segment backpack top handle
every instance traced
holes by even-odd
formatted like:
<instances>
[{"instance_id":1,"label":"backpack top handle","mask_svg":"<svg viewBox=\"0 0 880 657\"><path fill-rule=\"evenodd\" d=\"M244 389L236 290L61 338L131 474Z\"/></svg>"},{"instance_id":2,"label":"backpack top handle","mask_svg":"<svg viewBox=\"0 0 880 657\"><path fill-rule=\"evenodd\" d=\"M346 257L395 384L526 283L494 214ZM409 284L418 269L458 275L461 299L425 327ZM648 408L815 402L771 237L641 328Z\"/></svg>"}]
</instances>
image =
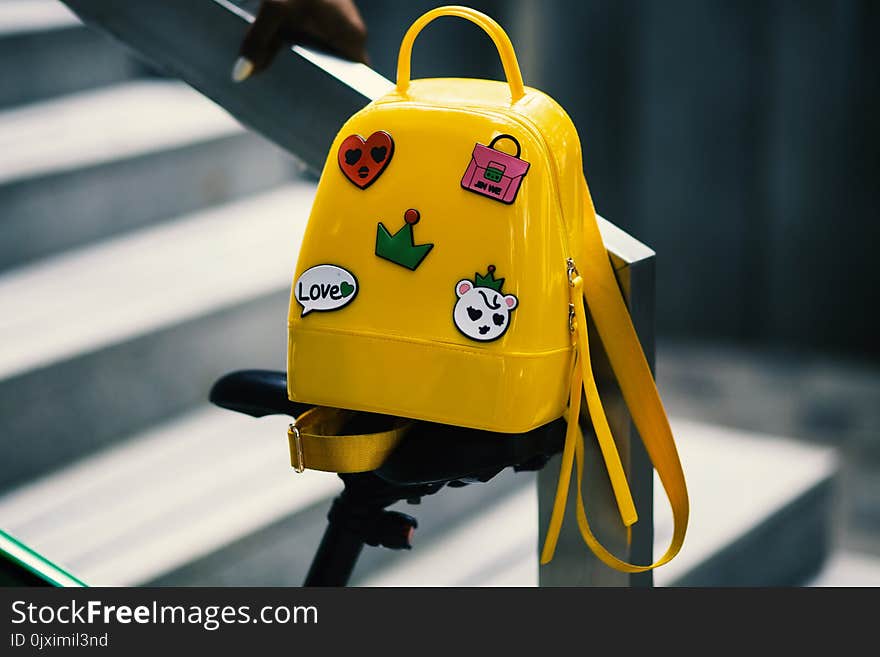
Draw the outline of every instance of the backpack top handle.
<instances>
[{"instance_id":1,"label":"backpack top handle","mask_svg":"<svg viewBox=\"0 0 880 657\"><path fill-rule=\"evenodd\" d=\"M502 27L494 20L481 12L462 6L442 6L426 12L413 23L407 31L401 44L398 60L396 86L398 93L405 94L410 85L411 54L413 43L419 32L431 22L440 16L454 16L468 20L479 26L490 36L498 51L507 80L510 87L512 103L518 102L525 94L523 81L512 43Z\"/></svg>"}]
</instances>

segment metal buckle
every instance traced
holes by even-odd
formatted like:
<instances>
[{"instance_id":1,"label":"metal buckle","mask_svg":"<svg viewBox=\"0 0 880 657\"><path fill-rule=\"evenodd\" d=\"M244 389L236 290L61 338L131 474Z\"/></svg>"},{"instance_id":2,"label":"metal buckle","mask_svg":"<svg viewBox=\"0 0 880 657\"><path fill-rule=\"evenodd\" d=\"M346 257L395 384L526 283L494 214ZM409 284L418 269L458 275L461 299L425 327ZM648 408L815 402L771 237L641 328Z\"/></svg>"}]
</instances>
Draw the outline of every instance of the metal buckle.
<instances>
[{"instance_id":1,"label":"metal buckle","mask_svg":"<svg viewBox=\"0 0 880 657\"><path fill-rule=\"evenodd\" d=\"M301 435L299 428L294 423L290 423L288 430L288 434L291 457L291 464L297 473L302 473L305 469L303 454Z\"/></svg>"},{"instance_id":2,"label":"metal buckle","mask_svg":"<svg viewBox=\"0 0 880 657\"><path fill-rule=\"evenodd\" d=\"M574 262L572 258L567 258L566 262L567 270L567 274L570 287L574 287L574 282L576 277L579 276L579 273Z\"/></svg>"}]
</instances>

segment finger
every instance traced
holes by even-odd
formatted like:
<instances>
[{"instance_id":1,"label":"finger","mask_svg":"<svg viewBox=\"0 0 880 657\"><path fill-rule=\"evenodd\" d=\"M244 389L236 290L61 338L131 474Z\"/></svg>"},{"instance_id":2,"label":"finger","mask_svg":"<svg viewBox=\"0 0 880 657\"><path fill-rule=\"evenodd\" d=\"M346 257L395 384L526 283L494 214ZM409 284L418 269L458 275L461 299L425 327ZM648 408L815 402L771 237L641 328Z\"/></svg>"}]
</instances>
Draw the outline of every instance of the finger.
<instances>
[{"instance_id":1,"label":"finger","mask_svg":"<svg viewBox=\"0 0 880 657\"><path fill-rule=\"evenodd\" d=\"M291 18L290 14L300 14L302 1L263 0L254 21L247 31L240 47L239 56L233 68L232 76L235 81L240 82L251 75L268 67L283 44L283 29Z\"/></svg>"},{"instance_id":2,"label":"finger","mask_svg":"<svg viewBox=\"0 0 880 657\"><path fill-rule=\"evenodd\" d=\"M358 62L367 63L366 43L367 37L366 25L352 0L318 0L314 5L306 29L330 48L345 57Z\"/></svg>"}]
</instances>

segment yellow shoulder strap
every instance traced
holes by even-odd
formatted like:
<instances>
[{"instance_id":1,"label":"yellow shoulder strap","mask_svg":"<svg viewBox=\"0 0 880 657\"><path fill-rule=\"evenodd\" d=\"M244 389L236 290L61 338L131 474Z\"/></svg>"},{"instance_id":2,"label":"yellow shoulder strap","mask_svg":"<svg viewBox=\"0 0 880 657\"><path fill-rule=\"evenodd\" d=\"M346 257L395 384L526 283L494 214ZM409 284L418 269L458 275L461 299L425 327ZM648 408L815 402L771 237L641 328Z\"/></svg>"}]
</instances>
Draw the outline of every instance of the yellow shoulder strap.
<instances>
[{"instance_id":1,"label":"yellow shoulder strap","mask_svg":"<svg viewBox=\"0 0 880 657\"><path fill-rule=\"evenodd\" d=\"M680 550L685 536L689 512L689 505L685 480L671 430L651 372L619 289L599 231L591 201L585 189L585 204L583 274L588 283L584 291L584 278L575 271L571 281L571 301L576 320L575 343L577 363L572 373L567 430L558 487L552 515L541 557L541 564L548 563L553 557L566 504L572 466L577 463L577 521L583 539L600 560L610 567L629 573L644 572L669 562ZM633 565L616 557L600 544L591 531L586 516L581 492L584 444L578 421L582 386L624 524L628 527L635 522L635 513L623 470L604 414L590 363L587 325L584 296L624 398L643 442L669 499L674 519L674 530L670 546L662 557L651 565Z\"/></svg>"}]
</instances>

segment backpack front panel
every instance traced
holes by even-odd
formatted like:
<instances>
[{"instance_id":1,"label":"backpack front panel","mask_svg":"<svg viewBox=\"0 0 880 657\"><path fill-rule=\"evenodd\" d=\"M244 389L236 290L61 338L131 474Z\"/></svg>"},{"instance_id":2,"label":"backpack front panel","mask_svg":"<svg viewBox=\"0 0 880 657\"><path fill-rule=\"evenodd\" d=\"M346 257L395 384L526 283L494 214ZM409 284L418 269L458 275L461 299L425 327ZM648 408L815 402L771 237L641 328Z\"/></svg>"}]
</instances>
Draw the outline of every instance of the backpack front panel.
<instances>
[{"instance_id":1,"label":"backpack front panel","mask_svg":"<svg viewBox=\"0 0 880 657\"><path fill-rule=\"evenodd\" d=\"M571 355L567 318L568 296L565 274L565 241L547 153L530 129L492 109L466 111L424 103L395 102L370 105L347 122L333 143L322 176L299 257L290 305L289 392L292 400L378 412L501 431L524 431L559 417L565 404L565 383ZM512 135L521 149L517 158L510 138L498 141L497 156L487 146L499 135Z\"/></svg>"}]
</instances>

